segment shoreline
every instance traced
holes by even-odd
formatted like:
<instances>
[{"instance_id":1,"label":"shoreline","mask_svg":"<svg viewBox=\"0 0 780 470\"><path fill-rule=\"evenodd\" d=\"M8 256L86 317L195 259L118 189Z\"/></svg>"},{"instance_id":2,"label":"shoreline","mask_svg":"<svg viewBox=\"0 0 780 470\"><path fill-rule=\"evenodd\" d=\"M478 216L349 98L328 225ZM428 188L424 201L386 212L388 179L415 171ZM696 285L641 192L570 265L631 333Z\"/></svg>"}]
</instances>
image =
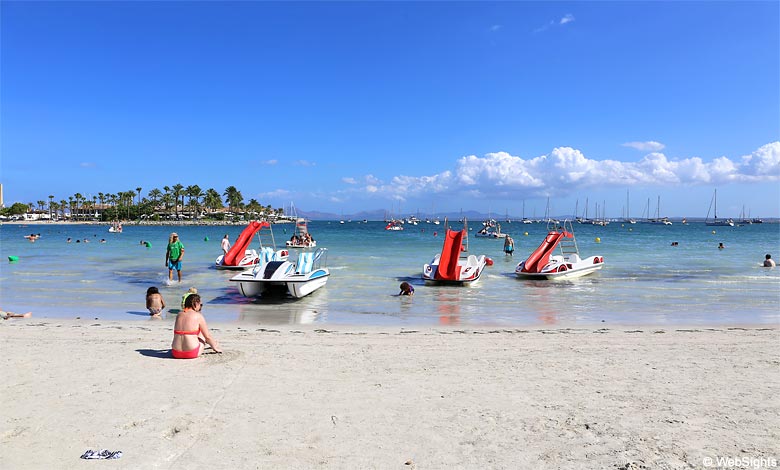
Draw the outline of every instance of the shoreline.
<instances>
[{"instance_id":1,"label":"shoreline","mask_svg":"<svg viewBox=\"0 0 780 470\"><path fill-rule=\"evenodd\" d=\"M603 329L512 331L436 328L414 329L370 327L270 328L213 325L212 330L225 352L191 360L168 359L173 325L160 323L84 321L44 321L34 318L0 322L8 352L0 360L4 394L11 404L2 417L0 468L74 468L86 449L122 450L124 456L111 464L117 468L425 468L703 468L703 462L720 457L777 458L780 448L777 359L776 348L780 335L776 328L709 330Z\"/></svg>"}]
</instances>

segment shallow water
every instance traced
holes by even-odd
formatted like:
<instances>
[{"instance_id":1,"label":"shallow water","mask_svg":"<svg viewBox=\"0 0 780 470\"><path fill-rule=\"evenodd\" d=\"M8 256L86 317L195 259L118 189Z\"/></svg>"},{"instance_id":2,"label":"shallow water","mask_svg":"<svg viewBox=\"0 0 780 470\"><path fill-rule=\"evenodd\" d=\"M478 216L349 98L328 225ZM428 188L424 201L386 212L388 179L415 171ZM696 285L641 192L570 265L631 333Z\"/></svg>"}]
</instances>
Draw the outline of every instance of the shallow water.
<instances>
[{"instance_id":1,"label":"shallow water","mask_svg":"<svg viewBox=\"0 0 780 470\"><path fill-rule=\"evenodd\" d=\"M213 269L214 259L221 253L220 240L226 232L234 242L243 226L125 226L123 234L108 233L108 225L0 225L0 255L4 261L14 254L20 261L0 263L0 307L17 312L33 311L36 317L123 319L149 320L143 299L148 286L158 286L170 309L178 309L182 293L195 285L205 300L204 313L210 321L273 324L305 323L382 326L470 325L475 326L573 325L588 324L712 325L780 322L780 270L760 267L766 252L780 259L780 225L767 223L737 227L708 227L701 223L667 226L613 223L605 227L574 224L581 256L604 255L606 266L594 275L569 281L529 281L515 278L513 268L541 243L548 228L543 224L502 224L502 229L515 239L515 257L504 256L502 241L470 237L470 253L487 255L496 261L472 287L425 286L420 277L422 266L441 250L443 225L421 224L399 232L384 231L384 222L345 223L314 221L308 225L320 247L328 247L331 276L325 287L300 300L243 298L228 279L236 273ZM169 232L177 231L185 247L183 283L168 283L164 257ZM277 242L288 239L294 228L291 223L273 226ZM406 280L415 285L415 297L397 297L399 283ZM32 244L23 236L40 232L41 238ZM150 249L138 243L143 240L152 242ZM721 251L716 247L720 241L727 247Z\"/></svg>"}]
</instances>

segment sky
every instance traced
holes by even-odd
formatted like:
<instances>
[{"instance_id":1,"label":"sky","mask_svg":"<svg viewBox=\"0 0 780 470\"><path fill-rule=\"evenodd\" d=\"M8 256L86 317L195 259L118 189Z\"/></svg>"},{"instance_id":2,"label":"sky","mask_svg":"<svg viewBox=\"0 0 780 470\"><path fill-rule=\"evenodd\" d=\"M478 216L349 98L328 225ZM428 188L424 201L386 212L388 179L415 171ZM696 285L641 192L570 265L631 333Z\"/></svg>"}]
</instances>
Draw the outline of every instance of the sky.
<instances>
[{"instance_id":1,"label":"sky","mask_svg":"<svg viewBox=\"0 0 780 470\"><path fill-rule=\"evenodd\" d=\"M551 214L583 213L586 199L592 216L598 206L608 217L641 216L648 209L663 216L705 217L717 188L719 217L738 217L743 209L754 217L780 217L780 2L759 2L103 2L4 2L0 3L0 176L6 204L133 190L195 185L221 193L232 184L248 201L344 215L379 209L398 214L433 214L471 210L509 216L543 216L549 197Z\"/></svg>"}]
</instances>

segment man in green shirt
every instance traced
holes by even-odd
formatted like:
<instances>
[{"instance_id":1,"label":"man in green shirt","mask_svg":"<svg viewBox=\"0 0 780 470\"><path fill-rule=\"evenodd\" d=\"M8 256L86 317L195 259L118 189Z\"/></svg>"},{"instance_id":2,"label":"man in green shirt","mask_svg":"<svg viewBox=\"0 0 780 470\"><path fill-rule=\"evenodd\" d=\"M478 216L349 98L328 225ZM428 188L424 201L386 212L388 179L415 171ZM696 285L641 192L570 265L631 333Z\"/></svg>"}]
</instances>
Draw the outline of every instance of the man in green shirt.
<instances>
[{"instance_id":1,"label":"man in green shirt","mask_svg":"<svg viewBox=\"0 0 780 470\"><path fill-rule=\"evenodd\" d=\"M181 282L182 278L181 272L182 266L181 262L184 252L183 244L179 241L178 234L174 232L170 236L166 251L166 265L169 270L169 280L173 280L173 270L175 269L178 274L178 281Z\"/></svg>"}]
</instances>

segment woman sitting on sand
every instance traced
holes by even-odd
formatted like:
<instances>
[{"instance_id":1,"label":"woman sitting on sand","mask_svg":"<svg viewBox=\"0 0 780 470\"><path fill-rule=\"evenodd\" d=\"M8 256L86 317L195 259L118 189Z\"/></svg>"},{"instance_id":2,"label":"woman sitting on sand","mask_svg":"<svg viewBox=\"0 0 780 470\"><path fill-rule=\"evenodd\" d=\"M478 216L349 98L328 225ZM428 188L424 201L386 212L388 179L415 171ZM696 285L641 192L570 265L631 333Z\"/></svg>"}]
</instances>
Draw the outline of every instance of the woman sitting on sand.
<instances>
[{"instance_id":1,"label":"woman sitting on sand","mask_svg":"<svg viewBox=\"0 0 780 470\"><path fill-rule=\"evenodd\" d=\"M202 305L200 296L197 294L191 294L186 298L184 310L178 314L174 327L174 334L172 344L172 354L174 358L185 359L197 358L201 355L206 344L210 345L216 353L221 353L218 343L211 335L208 329L205 319L201 313Z\"/></svg>"}]
</instances>

